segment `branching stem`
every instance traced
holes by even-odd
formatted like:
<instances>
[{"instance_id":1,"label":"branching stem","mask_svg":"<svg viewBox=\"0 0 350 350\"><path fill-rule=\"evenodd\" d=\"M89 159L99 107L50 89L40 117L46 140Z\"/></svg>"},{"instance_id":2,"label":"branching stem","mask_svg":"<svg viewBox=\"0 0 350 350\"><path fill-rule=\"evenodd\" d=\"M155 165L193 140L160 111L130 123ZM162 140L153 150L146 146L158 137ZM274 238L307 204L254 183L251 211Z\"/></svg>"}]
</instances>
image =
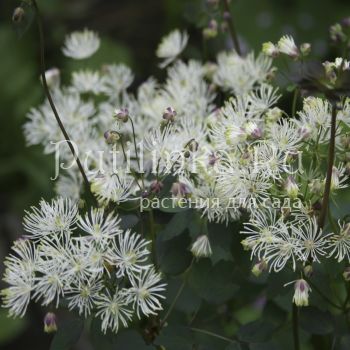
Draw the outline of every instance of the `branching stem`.
<instances>
[{"instance_id":1,"label":"branching stem","mask_svg":"<svg viewBox=\"0 0 350 350\"><path fill-rule=\"evenodd\" d=\"M59 115L50 92L47 82L45 73L46 69L45 60L45 50L44 35L41 14L38 6L36 0L32 0L32 3L35 10L38 28L39 35L40 57L40 73L45 94L49 102L51 108L58 124L61 130L73 156L76 162L80 172L83 178L85 186L87 192L91 197L95 203L93 204L97 204L97 201L91 190L90 182L89 181L84 170L77 153L75 150L71 140L65 128Z\"/></svg>"}]
</instances>

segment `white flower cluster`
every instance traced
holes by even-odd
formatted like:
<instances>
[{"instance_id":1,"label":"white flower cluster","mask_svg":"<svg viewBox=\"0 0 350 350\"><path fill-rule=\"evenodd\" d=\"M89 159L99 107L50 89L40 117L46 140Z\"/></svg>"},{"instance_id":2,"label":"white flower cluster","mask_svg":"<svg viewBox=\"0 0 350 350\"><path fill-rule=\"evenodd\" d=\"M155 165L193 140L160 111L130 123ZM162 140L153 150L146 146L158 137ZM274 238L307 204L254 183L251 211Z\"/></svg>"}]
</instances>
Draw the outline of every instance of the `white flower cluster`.
<instances>
[{"instance_id":1,"label":"white flower cluster","mask_svg":"<svg viewBox=\"0 0 350 350\"><path fill-rule=\"evenodd\" d=\"M161 302L165 285L149 260L148 242L139 235L128 230L124 231L119 228L120 218L113 213L108 213L103 209L92 209L81 217L78 213L78 207L72 200L59 198L49 203L42 200L39 208L32 208L32 212L27 212L24 221L24 227L28 233L26 237L15 241L12 254L5 261L6 268L3 280L10 285L1 292L4 305L12 316L24 316L30 300L40 301L43 306L53 305L57 307L63 303L71 310L75 310L85 318L90 315L101 318L103 333L108 329L116 332L121 323L126 328L135 313L138 317L154 315L162 309Z\"/></svg>"},{"instance_id":2,"label":"white flower cluster","mask_svg":"<svg viewBox=\"0 0 350 350\"><path fill-rule=\"evenodd\" d=\"M241 219L246 214L250 218L242 233L249 236L242 242L260 262L255 269L257 273L262 269L280 271L289 261L294 269L299 261L302 265L331 255L339 261L350 258L350 232L348 223L342 221L332 234L323 232L317 225L317 205L323 197L325 174L320 154L329 141L331 125L331 103L319 97L304 97L302 111L294 111L292 117L276 106L280 96L277 89L272 86L275 69L272 64L273 49L295 58L307 53L309 46L296 47L293 37L284 36L275 47L271 42L264 46L264 54L241 56L232 51L218 54L216 63L202 63L194 60L184 61L177 58L188 42L188 35L177 30L164 38L157 51L158 57L165 59L167 77L163 83L150 78L133 93L128 90L133 81L133 72L123 64L104 65L99 71L86 70L73 73L71 82L66 86L50 84L57 109L72 139L79 147L79 155L89 154L85 162L92 190L102 206L148 197L152 199L159 195L169 174L175 179L168 194L178 201L184 199L201 204L197 208L208 221L225 222ZM73 244L74 256L89 256L89 273L98 279L100 273L111 274L105 264L117 266L116 279L127 276L134 289L126 293L124 289L101 296L101 290L96 291L97 299L88 304L97 307L104 320L103 327L118 328L111 314L120 311L122 324L131 317L130 303L138 313L149 314L160 308L158 291L164 287L156 287L160 277L151 269L138 267L145 261L144 241L129 232L113 231L118 223L108 215L104 222L107 228L96 231L105 215L100 212L91 212L89 217L75 221L76 213L72 209L63 211L58 222L55 214L61 207L55 202L51 205L43 203L24 221L32 240L42 240L39 251L31 248L33 243L21 243L32 257L26 268L36 281L51 270L35 274L27 267L39 264L49 241L53 260L65 244ZM348 132L350 124L350 98L345 98L337 107L336 156L332 172L331 198L335 197L336 191L348 186L350 139ZM47 102L30 112L24 129L28 144L43 144L46 153L54 153L61 138L61 134ZM78 169L73 167L59 178L56 188L59 195L76 200L80 198L82 183ZM39 285L26 275L30 288L25 284L22 289L34 293L35 298L44 297L45 305L65 293L66 280L57 282L54 291L44 283L43 289L36 290ZM195 256L210 256L212 252L207 235L201 235L193 244L191 250ZM22 307L18 307L15 297L9 292L7 302L14 314L21 314L27 303L27 294L23 292ZM67 239L67 234L76 226L88 234L87 238ZM106 249L90 256L91 242ZM67 146L60 155L67 162L73 160ZM283 204L287 199L290 206L272 208L276 198ZM85 40L72 39L69 47L84 45ZM49 232L38 225L42 219L52 228ZM64 275L70 282L72 266L64 270ZM17 261L13 256L8 263L10 272ZM126 257L125 252L136 248L136 255ZM112 160L104 155L111 150L115 152ZM8 272L5 279L12 282L12 273ZM84 306L80 308L81 313L91 311ZM84 48L77 48L77 56L84 52ZM148 304L143 298L152 298L156 298ZM58 236L67 240L46 238ZM97 45L90 44L90 52ZM111 247L105 240L114 242Z\"/></svg>"}]
</instances>

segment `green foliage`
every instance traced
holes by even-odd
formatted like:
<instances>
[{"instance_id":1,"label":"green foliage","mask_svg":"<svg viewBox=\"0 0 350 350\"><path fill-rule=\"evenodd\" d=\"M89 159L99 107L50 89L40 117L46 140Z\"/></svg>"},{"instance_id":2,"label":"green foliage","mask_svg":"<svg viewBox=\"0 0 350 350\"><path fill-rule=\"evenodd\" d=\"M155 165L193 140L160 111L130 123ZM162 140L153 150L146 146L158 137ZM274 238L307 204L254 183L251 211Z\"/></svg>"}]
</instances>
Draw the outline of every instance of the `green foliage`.
<instances>
[{"instance_id":1,"label":"green foliage","mask_svg":"<svg viewBox=\"0 0 350 350\"><path fill-rule=\"evenodd\" d=\"M78 341L80 337L84 327L84 323L82 319L76 318L67 321L59 326L58 330L53 339L49 350L68 350L72 348Z\"/></svg>"}]
</instances>

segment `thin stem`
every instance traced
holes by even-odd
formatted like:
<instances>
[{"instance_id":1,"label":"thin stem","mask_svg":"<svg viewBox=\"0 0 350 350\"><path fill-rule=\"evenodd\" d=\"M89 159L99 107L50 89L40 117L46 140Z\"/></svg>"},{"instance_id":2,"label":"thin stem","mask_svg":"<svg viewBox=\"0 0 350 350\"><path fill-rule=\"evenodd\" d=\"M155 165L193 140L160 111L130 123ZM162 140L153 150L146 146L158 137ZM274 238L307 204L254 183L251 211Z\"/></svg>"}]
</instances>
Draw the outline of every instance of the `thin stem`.
<instances>
[{"instance_id":1,"label":"thin stem","mask_svg":"<svg viewBox=\"0 0 350 350\"><path fill-rule=\"evenodd\" d=\"M149 212L149 220L150 234L152 242L152 250L153 262L155 266L156 264L156 252L155 247L156 241L155 243L156 238L155 229L155 223L153 209L151 208Z\"/></svg>"},{"instance_id":2,"label":"thin stem","mask_svg":"<svg viewBox=\"0 0 350 350\"><path fill-rule=\"evenodd\" d=\"M194 332L196 332L208 335L225 341L230 343L234 343L235 341L235 340L228 338L224 336L218 335L220 334L213 333L213 332L201 329L192 327L189 328L189 329Z\"/></svg>"},{"instance_id":3,"label":"thin stem","mask_svg":"<svg viewBox=\"0 0 350 350\"><path fill-rule=\"evenodd\" d=\"M299 311L297 306L293 303L292 313L293 329L293 330L294 350L300 350L299 328Z\"/></svg>"},{"instance_id":4,"label":"thin stem","mask_svg":"<svg viewBox=\"0 0 350 350\"><path fill-rule=\"evenodd\" d=\"M45 60L45 49L43 28L41 16L39 8L37 4L36 0L32 0L32 1L36 14L39 35L40 55L40 73L45 94L49 102L51 108L54 114L56 120L61 130L73 156L76 162L84 181L86 190L97 205L97 201L91 190L90 183L87 177L82 165L76 152L73 146L69 136L62 122L58 113L49 89L47 82L45 73L46 69Z\"/></svg>"},{"instance_id":5,"label":"thin stem","mask_svg":"<svg viewBox=\"0 0 350 350\"><path fill-rule=\"evenodd\" d=\"M189 271L191 270L194 260L193 258L191 262L191 263L186 272L182 282L178 290L176 295L171 304L160 325L161 329L165 324L166 322L174 308L186 284Z\"/></svg>"},{"instance_id":6,"label":"thin stem","mask_svg":"<svg viewBox=\"0 0 350 350\"><path fill-rule=\"evenodd\" d=\"M293 96L292 109L292 117L295 117L296 110L296 106L299 92L299 90L300 89L296 88L295 87Z\"/></svg>"},{"instance_id":7,"label":"thin stem","mask_svg":"<svg viewBox=\"0 0 350 350\"><path fill-rule=\"evenodd\" d=\"M141 176L141 180L143 189L144 189L143 169L141 169L140 162L140 160L137 147L136 141L136 137L134 125L132 118L129 116L130 121L131 123L133 136L133 140L137 162Z\"/></svg>"},{"instance_id":8,"label":"thin stem","mask_svg":"<svg viewBox=\"0 0 350 350\"><path fill-rule=\"evenodd\" d=\"M328 163L326 179L324 194L323 198L321 211L319 219L319 227L321 230L324 226L327 213L327 209L329 204L330 191L332 174L335 152L335 145L336 123L337 110L335 102L332 105L331 134L330 139L328 157Z\"/></svg>"},{"instance_id":9,"label":"thin stem","mask_svg":"<svg viewBox=\"0 0 350 350\"><path fill-rule=\"evenodd\" d=\"M230 10L229 0L223 0L224 7L226 12L229 14L230 14L230 20L227 21L229 27L230 35L232 39L236 51L240 57L242 53L241 50L234 22L233 17Z\"/></svg>"}]
</instances>

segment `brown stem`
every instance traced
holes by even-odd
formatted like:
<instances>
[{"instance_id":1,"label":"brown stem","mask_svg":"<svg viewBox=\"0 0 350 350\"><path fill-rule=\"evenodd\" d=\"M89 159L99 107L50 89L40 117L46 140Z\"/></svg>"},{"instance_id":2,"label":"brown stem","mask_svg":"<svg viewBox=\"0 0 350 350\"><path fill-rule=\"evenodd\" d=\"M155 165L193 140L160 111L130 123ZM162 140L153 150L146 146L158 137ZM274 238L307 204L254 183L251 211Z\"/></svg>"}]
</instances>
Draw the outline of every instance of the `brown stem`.
<instances>
[{"instance_id":1,"label":"brown stem","mask_svg":"<svg viewBox=\"0 0 350 350\"><path fill-rule=\"evenodd\" d=\"M91 197L95 203L93 204L97 204L97 200L91 191L90 183L87 177L82 165L76 152L73 146L69 136L62 122L58 113L49 89L47 82L45 73L46 69L45 60L45 49L43 28L41 16L39 8L37 4L36 0L32 0L33 5L36 13L37 22L39 34L40 56L40 73L45 94L48 100L57 122L61 130L73 156L76 162L85 184L86 191Z\"/></svg>"},{"instance_id":2,"label":"brown stem","mask_svg":"<svg viewBox=\"0 0 350 350\"><path fill-rule=\"evenodd\" d=\"M336 104L332 103L331 131L328 155L328 164L327 171L326 180L323 198L321 211L319 219L319 228L322 229L325 223L329 202L331 182L333 168L335 152L335 147L336 125L336 121L337 111Z\"/></svg>"},{"instance_id":3,"label":"brown stem","mask_svg":"<svg viewBox=\"0 0 350 350\"><path fill-rule=\"evenodd\" d=\"M223 0L224 7L226 12L229 14L230 14L230 20L227 20L228 25L229 27L230 35L232 39L236 51L241 57L241 50L237 34L234 22L233 17L230 10L229 0Z\"/></svg>"}]
</instances>

